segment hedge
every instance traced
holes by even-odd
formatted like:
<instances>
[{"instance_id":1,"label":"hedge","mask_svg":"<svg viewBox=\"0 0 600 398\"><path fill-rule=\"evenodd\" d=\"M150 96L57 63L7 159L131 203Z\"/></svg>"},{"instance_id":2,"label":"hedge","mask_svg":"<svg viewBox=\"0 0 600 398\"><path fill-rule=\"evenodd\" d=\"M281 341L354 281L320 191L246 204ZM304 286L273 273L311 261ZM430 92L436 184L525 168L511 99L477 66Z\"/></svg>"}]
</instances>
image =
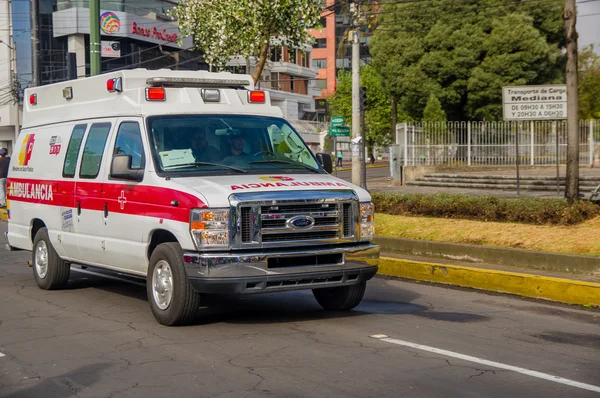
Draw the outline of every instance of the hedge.
<instances>
[{"instance_id":1,"label":"hedge","mask_svg":"<svg viewBox=\"0 0 600 398\"><path fill-rule=\"evenodd\" d=\"M477 197L454 194L436 194L432 195L416 194L402 194L374 193L372 197L377 212L393 215L404 215L467 219L484 221L507 222L513 222L542 225L546 224L563 225L572 225L580 223L600 215L600 205L595 204L588 201L579 201L571 205L564 200L558 199L527 198L507 199L501 199L490 196Z\"/></svg>"}]
</instances>

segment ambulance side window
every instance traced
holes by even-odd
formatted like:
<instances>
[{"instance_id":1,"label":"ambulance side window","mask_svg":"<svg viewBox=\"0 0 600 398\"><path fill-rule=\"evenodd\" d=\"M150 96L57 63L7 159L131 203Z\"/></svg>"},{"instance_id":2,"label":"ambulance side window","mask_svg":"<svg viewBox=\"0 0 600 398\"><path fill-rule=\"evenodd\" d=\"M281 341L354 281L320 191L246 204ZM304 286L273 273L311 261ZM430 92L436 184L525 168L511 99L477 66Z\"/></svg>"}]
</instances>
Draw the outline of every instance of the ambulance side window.
<instances>
[{"instance_id":1,"label":"ambulance side window","mask_svg":"<svg viewBox=\"0 0 600 398\"><path fill-rule=\"evenodd\" d=\"M75 176L75 171L83 137L87 128L87 124L81 124L75 126L72 132L69 142L65 158L63 169L63 177L67 178L71 178Z\"/></svg>"},{"instance_id":2,"label":"ambulance side window","mask_svg":"<svg viewBox=\"0 0 600 398\"><path fill-rule=\"evenodd\" d=\"M91 126L85 145L79 174L81 178L95 179L98 176L107 139L110 131L111 125L110 123L96 123Z\"/></svg>"},{"instance_id":3,"label":"ambulance side window","mask_svg":"<svg viewBox=\"0 0 600 398\"><path fill-rule=\"evenodd\" d=\"M132 156L132 169L142 169L145 165L145 159L140 129L138 122L124 122L120 124L113 153L113 156L120 155L128 155Z\"/></svg>"}]
</instances>

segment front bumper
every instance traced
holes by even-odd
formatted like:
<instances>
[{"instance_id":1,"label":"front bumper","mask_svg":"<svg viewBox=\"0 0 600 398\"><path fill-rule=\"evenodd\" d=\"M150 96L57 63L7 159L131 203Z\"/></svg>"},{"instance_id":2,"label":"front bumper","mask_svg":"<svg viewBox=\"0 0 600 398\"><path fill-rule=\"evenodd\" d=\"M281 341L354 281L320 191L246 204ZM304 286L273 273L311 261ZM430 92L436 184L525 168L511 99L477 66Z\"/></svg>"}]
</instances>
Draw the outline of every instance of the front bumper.
<instances>
[{"instance_id":1,"label":"front bumper","mask_svg":"<svg viewBox=\"0 0 600 398\"><path fill-rule=\"evenodd\" d=\"M257 252L231 253L184 253L184 261L188 276L194 289L200 293L247 294L341 286L356 284L370 279L377 273L380 251L379 246L370 244L313 249L307 248Z\"/></svg>"}]
</instances>

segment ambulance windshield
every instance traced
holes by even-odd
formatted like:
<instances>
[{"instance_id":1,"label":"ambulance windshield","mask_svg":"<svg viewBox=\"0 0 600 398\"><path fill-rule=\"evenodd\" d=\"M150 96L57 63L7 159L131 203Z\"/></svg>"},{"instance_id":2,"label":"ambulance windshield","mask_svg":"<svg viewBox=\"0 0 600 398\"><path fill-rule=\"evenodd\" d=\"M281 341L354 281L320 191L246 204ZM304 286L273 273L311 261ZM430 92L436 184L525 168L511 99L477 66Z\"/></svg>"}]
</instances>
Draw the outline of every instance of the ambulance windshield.
<instances>
[{"instance_id":1,"label":"ambulance windshield","mask_svg":"<svg viewBox=\"0 0 600 398\"><path fill-rule=\"evenodd\" d=\"M278 118L243 115L169 115L148 117L148 126L153 155L156 161L157 171L162 174L202 173L213 174L225 173L230 174L277 169L305 173L322 173L323 171L310 151L300 137L285 120Z\"/></svg>"}]
</instances>

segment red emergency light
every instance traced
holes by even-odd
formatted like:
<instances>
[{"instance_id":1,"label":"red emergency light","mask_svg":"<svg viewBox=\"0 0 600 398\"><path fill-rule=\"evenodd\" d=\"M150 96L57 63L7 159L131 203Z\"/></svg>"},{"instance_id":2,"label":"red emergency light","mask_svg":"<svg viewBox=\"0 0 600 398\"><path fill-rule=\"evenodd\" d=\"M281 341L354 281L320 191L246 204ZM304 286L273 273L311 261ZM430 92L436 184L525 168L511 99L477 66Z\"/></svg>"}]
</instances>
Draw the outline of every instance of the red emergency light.
<instances>
[{"instance_id":1,"label":"red emergency light","mask_svg":"<svg viewBox=\"0 0 600 398\"><path fill-rule=\"evenodd\" d=\"M165 88L159 87L148 87L150 88L146 88L146 100L149 101L165 101L166 99L166 95Z\"/></svg>"},{"instance_id":2,"label":"red emergency light","mask_svg":"<svg viewBox=\"0 0 600 398\"><path fill-rule=\"evenodd\" d=\"M264 91L249 91L249 102L252 103L265 103L266 99L266 95Z\"/></svg>"},{"instance_id":3,"label":"red emergency light","mask_svg":"<svg viewBox=\"0 0 600 398\"><path fill-rule=\"evenodd\" d=\"M107 91L112 92L122 92L122 79L120 76L119 78L108 79L106 83Z\"/></svg>"},{"instance_id":4,"label":"red emergency light","mask_svg":"<svg viewBox=\"0 0 600 398\"><path fill-rule=\"evenodd\" d=\"M29 98L29 101L31 105L37 105L37 94L31 94Z\"/></svg>"}]
</instances>

